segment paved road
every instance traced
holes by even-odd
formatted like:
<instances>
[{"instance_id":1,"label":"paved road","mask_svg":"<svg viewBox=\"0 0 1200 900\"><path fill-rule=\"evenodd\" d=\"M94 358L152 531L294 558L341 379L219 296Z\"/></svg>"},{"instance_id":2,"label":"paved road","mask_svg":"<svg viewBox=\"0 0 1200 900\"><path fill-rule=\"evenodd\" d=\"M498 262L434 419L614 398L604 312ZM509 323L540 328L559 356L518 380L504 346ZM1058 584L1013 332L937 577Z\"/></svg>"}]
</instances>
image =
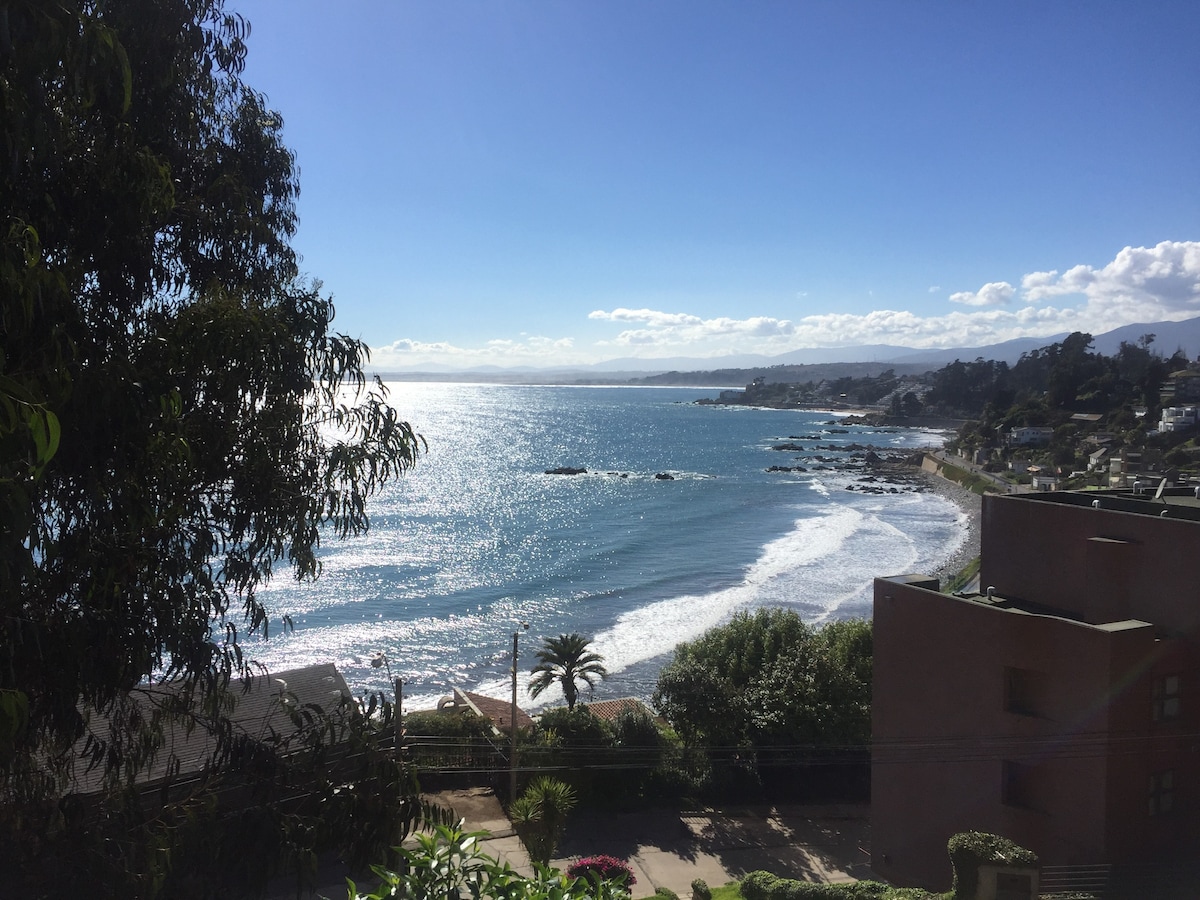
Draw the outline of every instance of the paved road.
<instances>
[{"instance_id":1,"label":"paved road","mask_svg":"<svg viewBox=\"0 0 1200 900\"><path fill-rule=\"evenodd\" d=\"M982 467L968 461L962 457L949 455L943 449L927 451L929 455L948 465L965 470L973 474L990 481L1003 493L1022 493L1028 491L1028 486L1015 484L994 473L988 472Z\"/></svg>"}]
</instances>

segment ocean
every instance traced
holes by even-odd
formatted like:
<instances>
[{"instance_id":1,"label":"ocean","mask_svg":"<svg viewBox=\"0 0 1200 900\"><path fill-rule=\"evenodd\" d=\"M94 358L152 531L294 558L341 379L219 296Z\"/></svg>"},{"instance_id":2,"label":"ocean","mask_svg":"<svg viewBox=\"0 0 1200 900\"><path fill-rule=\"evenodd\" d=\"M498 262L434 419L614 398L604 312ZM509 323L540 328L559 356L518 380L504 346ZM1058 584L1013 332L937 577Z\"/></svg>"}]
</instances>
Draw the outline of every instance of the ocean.
<instances>
[{"instance_id":1,"label":"ocean","mask_svg":"<svg viewBox=\"0 0 1200 900\"><path fill-rule=\"evenodd\" d=\"M405 709L430 708L454 686L496 697L510 697L512 634L520 630L520 703L529 710L560 700L549 692L532 702L524 686L542 637L578 631L592 638L610 673L594 697L649 696L674 647L741 611L769 605L793 608L808 622L869 615L872 577L933 569L965 540L964 516L955 505L931 493L866 494L845 489L860 476L811 459L847 456L840 448L854 442L893 449L941 444L941 432L831 424L832 413L697 405L718 390L687 388L529 386L390 382L390 401L429 443L416 468L370 501L371 531L354 539L322 543L322 578L303 584L280 574L261 594L274 620L290 615L295 629L245 644L248 654L275 671L333 661L356 693L386 689L386 670L370 666L373 656L384 652L393 675L404 678ZM584 467L587 475L545 475L556 467ZM806 472L767 472L770 465L805 466ZM773 450L780 443L800 445L804 450Z\"/></svg>"}]
</instances>

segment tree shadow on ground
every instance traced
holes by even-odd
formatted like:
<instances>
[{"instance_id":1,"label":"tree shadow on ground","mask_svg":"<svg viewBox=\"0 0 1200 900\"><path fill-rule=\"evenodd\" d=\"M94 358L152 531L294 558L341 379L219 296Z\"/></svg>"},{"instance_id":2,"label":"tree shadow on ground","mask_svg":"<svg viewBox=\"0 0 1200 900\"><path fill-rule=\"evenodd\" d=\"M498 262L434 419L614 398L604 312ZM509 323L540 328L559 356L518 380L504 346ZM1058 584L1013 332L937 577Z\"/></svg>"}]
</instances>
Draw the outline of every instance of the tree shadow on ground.
<instances>
[{"instance_id":1,"label":"tree shadow on ground","mask_svg":"<svg viewBox=\"0 0 1200 900\"><path fill-rule=\"evenodd\" d=\"M678 855L683 859L692 861L696 860L696 845L691 833L678 810L652 808L633 812L577 810L571 815L557 853L558 857L567 857L606 854L623 859L632 858L640 848L649 847Z\"/></svg>"},{"instance_id":2,"label":"tree shadow on ground","mask_svg":"<svg viewBox=\"0 0 1200 900\"><path fill-rule=\"evenodd\" d=\"M780 877L806 881L824 882L837 877L870 878L869 855L866 850L868 835L866 819L860 816L837 818L818 817L798 811L782 812L772 808L758 808L723 813L696 820L694 824L697 851L717 858L732 877L739 878L757 870L766 870Z\"/></svg>"},{"instance_id":3,"label":"tree shadow on ground","mask_svg":"<svg viewBox=\"0 0 1200 900\"><path fill-rule=\"evenodd\" d=\"M865 809L855 808L839 813L809 809L780 809L764 806L722 811L684 812L660 809L626 813L579 811L572 816L558 851L559 858L605 853L628 860L645 848L660 850L692 863L704 856L717 860L733 879L757 870L766 870L781 877L823 882L842 874L859 879L872 877L869 867L869 827Z\"/></svg>"}]
</instances>

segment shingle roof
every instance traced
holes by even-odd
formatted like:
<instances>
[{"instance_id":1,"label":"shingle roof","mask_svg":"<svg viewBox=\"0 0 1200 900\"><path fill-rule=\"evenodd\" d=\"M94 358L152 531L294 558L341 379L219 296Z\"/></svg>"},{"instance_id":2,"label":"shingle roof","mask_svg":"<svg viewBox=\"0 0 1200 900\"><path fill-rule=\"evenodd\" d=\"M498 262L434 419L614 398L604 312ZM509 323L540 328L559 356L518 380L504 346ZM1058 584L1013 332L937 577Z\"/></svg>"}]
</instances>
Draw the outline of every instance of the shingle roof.
<instances>
[{"instance_id":1,"label":"shingle roof","mask_svg":"<svg viewBox=\"0 0 1200 900\"><path fill-rule=\"evenodd\" d=\"M329 713L352 694L335 665L327 663L269 674L231 682L228 697L232 707L229 718L235 734L267 737L273 734L287 736L297 731L290 710L314 704ZM174 778L202 772L216 747L216 738L201 725L190 728L178 723L166 725L163 744L154 761L137 775L136 783L151 784L167 776L173 759L179 763ZM140 687L134 696L138 707L146 715L178 689L171 682ZM79 760L72 782L72 792L86 794L100 790L103 782L102 765L86 772L86 762ZM110 720L93 716L89 729L97 738L106 739L112 731Z\"/></svg>"}]
</instances>

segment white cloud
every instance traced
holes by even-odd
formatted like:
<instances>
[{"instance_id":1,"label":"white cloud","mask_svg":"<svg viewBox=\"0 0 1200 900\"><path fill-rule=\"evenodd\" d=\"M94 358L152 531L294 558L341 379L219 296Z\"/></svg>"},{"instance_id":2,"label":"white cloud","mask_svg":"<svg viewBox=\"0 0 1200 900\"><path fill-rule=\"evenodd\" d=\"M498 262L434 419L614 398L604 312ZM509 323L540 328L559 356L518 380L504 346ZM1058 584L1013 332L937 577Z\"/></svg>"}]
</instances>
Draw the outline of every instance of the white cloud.
<instances>
[{"instance_id":1,"label":"white cloud","mask_svg":"<svg viewBox=\"0 0 1200 900\"><path fill-rule=\"evenodd\" d=\"M464 369L482 365L521 366L549 366L557 364L574 350L574 339L523 335L521 340L496 339L488 341L483 348L463 348L448 342L424 342L407 339L401 339L384 346L371 348L371 368L382 370L409 370L435 363L439 365L460 366Z\"/></svg>"},{"instance_id":2,"label":"white cloud","mask_svg":"<svg viewBox=\"0 0 1200 900\"><path fill-rule=\"evenodd\" d=\"M1114 315L1135 316L1132 321L1162 320L1200 313L1200 242L1164 242L1152 247L1125 247L1110 263L1098 269L1085 265L1077 265L1060 274L1056 271L1030 273L1021 280L1025 299L1034 303L1066 296L1079 295L1085 298L1089 307L1106 310Z\"/></svg>"},{"instance_id":3,"label":"white cloud","mask_svg":"<svg viewBox=\"0 0 1200 900\"><path fill-rule=\"evenodd\" d=\"M1026 274L1021 282L1024 299L1030 302L1036 302L1038 293L1055 282L1059 273L1055 270L1047 272L1038 272Z\"/></svg>"},{"instance_id":4,"label":"white cloud","mask_svg":"<svg viewBox=\"0 0 1200 900\"><path fill-rule=\"evenodd\" d=\"M596 310L589 314L588 319L622 322L643 322L656 327L671 327L700 324L702 320L695 316L679 313L668 313L646 309L634 310L619 308L611 311Z\"/></svg>"},{"instance_id":5,"label":"white cloud","mask_svg":"<svg viewBox=\"0 0 1200 900\"><path fill-rule=\"evenodd\" d=\"M921 348L972 347L1023 337L1044 337L1077 330L1098 334L1126 324L1182 319L1200 315L1200 242L1164 242L1150 248L1126 248L1100 269L1081 264L1059 271L1032 272L1021 278L1019 290L1007 281L990 282L976 291L952 293L949 300L963 307L941 315L919 315L910 311L878 310L863 314L831 312L791 320L764 316L703 318L686 312L623 308L592 311L587 318L599 326L612 322L625 329L578 347L572 339L521 335L520 341L496 340L482 348L468 349L447 344L401 340L373 351L373 364L383 369L415 366L433 361L465 368L477 365L547 365L588 363L621 355L648 358L681 355L707 358L744 352L772 355L807 347L833 347L885 343Z\"/></svg>"},{"instance_id":6,"label":"white cloud","mask_svg":"<svg viewBox=\"0 0 1200 900\"><path fill-rule=\"evenodd\" d=\"M792 322L770 317L752 317L745 319L721 317L706 320L692 315L645 310L632 311L620 309L609 313L598 311L591 313L588 318L617 321L637 320L645 323L648 327L623 331L614 338L599 342L603 346L646 346L673 347L703 345L716 340L740 341L751 338L757 341L772 341L791 336L795 329Z\"/></svg>"},{"instance_id":7,"label":"white cloud","mask_svg":"<svg viewBox=\"0 0 1200 900\"><path fill-rule=\"evenodd\" d=\"M958 303L971 306L996 306L1006 304L1010 302L1015 293L1015 288L1009 282L994 282L983 285L977 292L958 292L951 294L949 298L950 302Z\"/></svg>"}]
</instances>

